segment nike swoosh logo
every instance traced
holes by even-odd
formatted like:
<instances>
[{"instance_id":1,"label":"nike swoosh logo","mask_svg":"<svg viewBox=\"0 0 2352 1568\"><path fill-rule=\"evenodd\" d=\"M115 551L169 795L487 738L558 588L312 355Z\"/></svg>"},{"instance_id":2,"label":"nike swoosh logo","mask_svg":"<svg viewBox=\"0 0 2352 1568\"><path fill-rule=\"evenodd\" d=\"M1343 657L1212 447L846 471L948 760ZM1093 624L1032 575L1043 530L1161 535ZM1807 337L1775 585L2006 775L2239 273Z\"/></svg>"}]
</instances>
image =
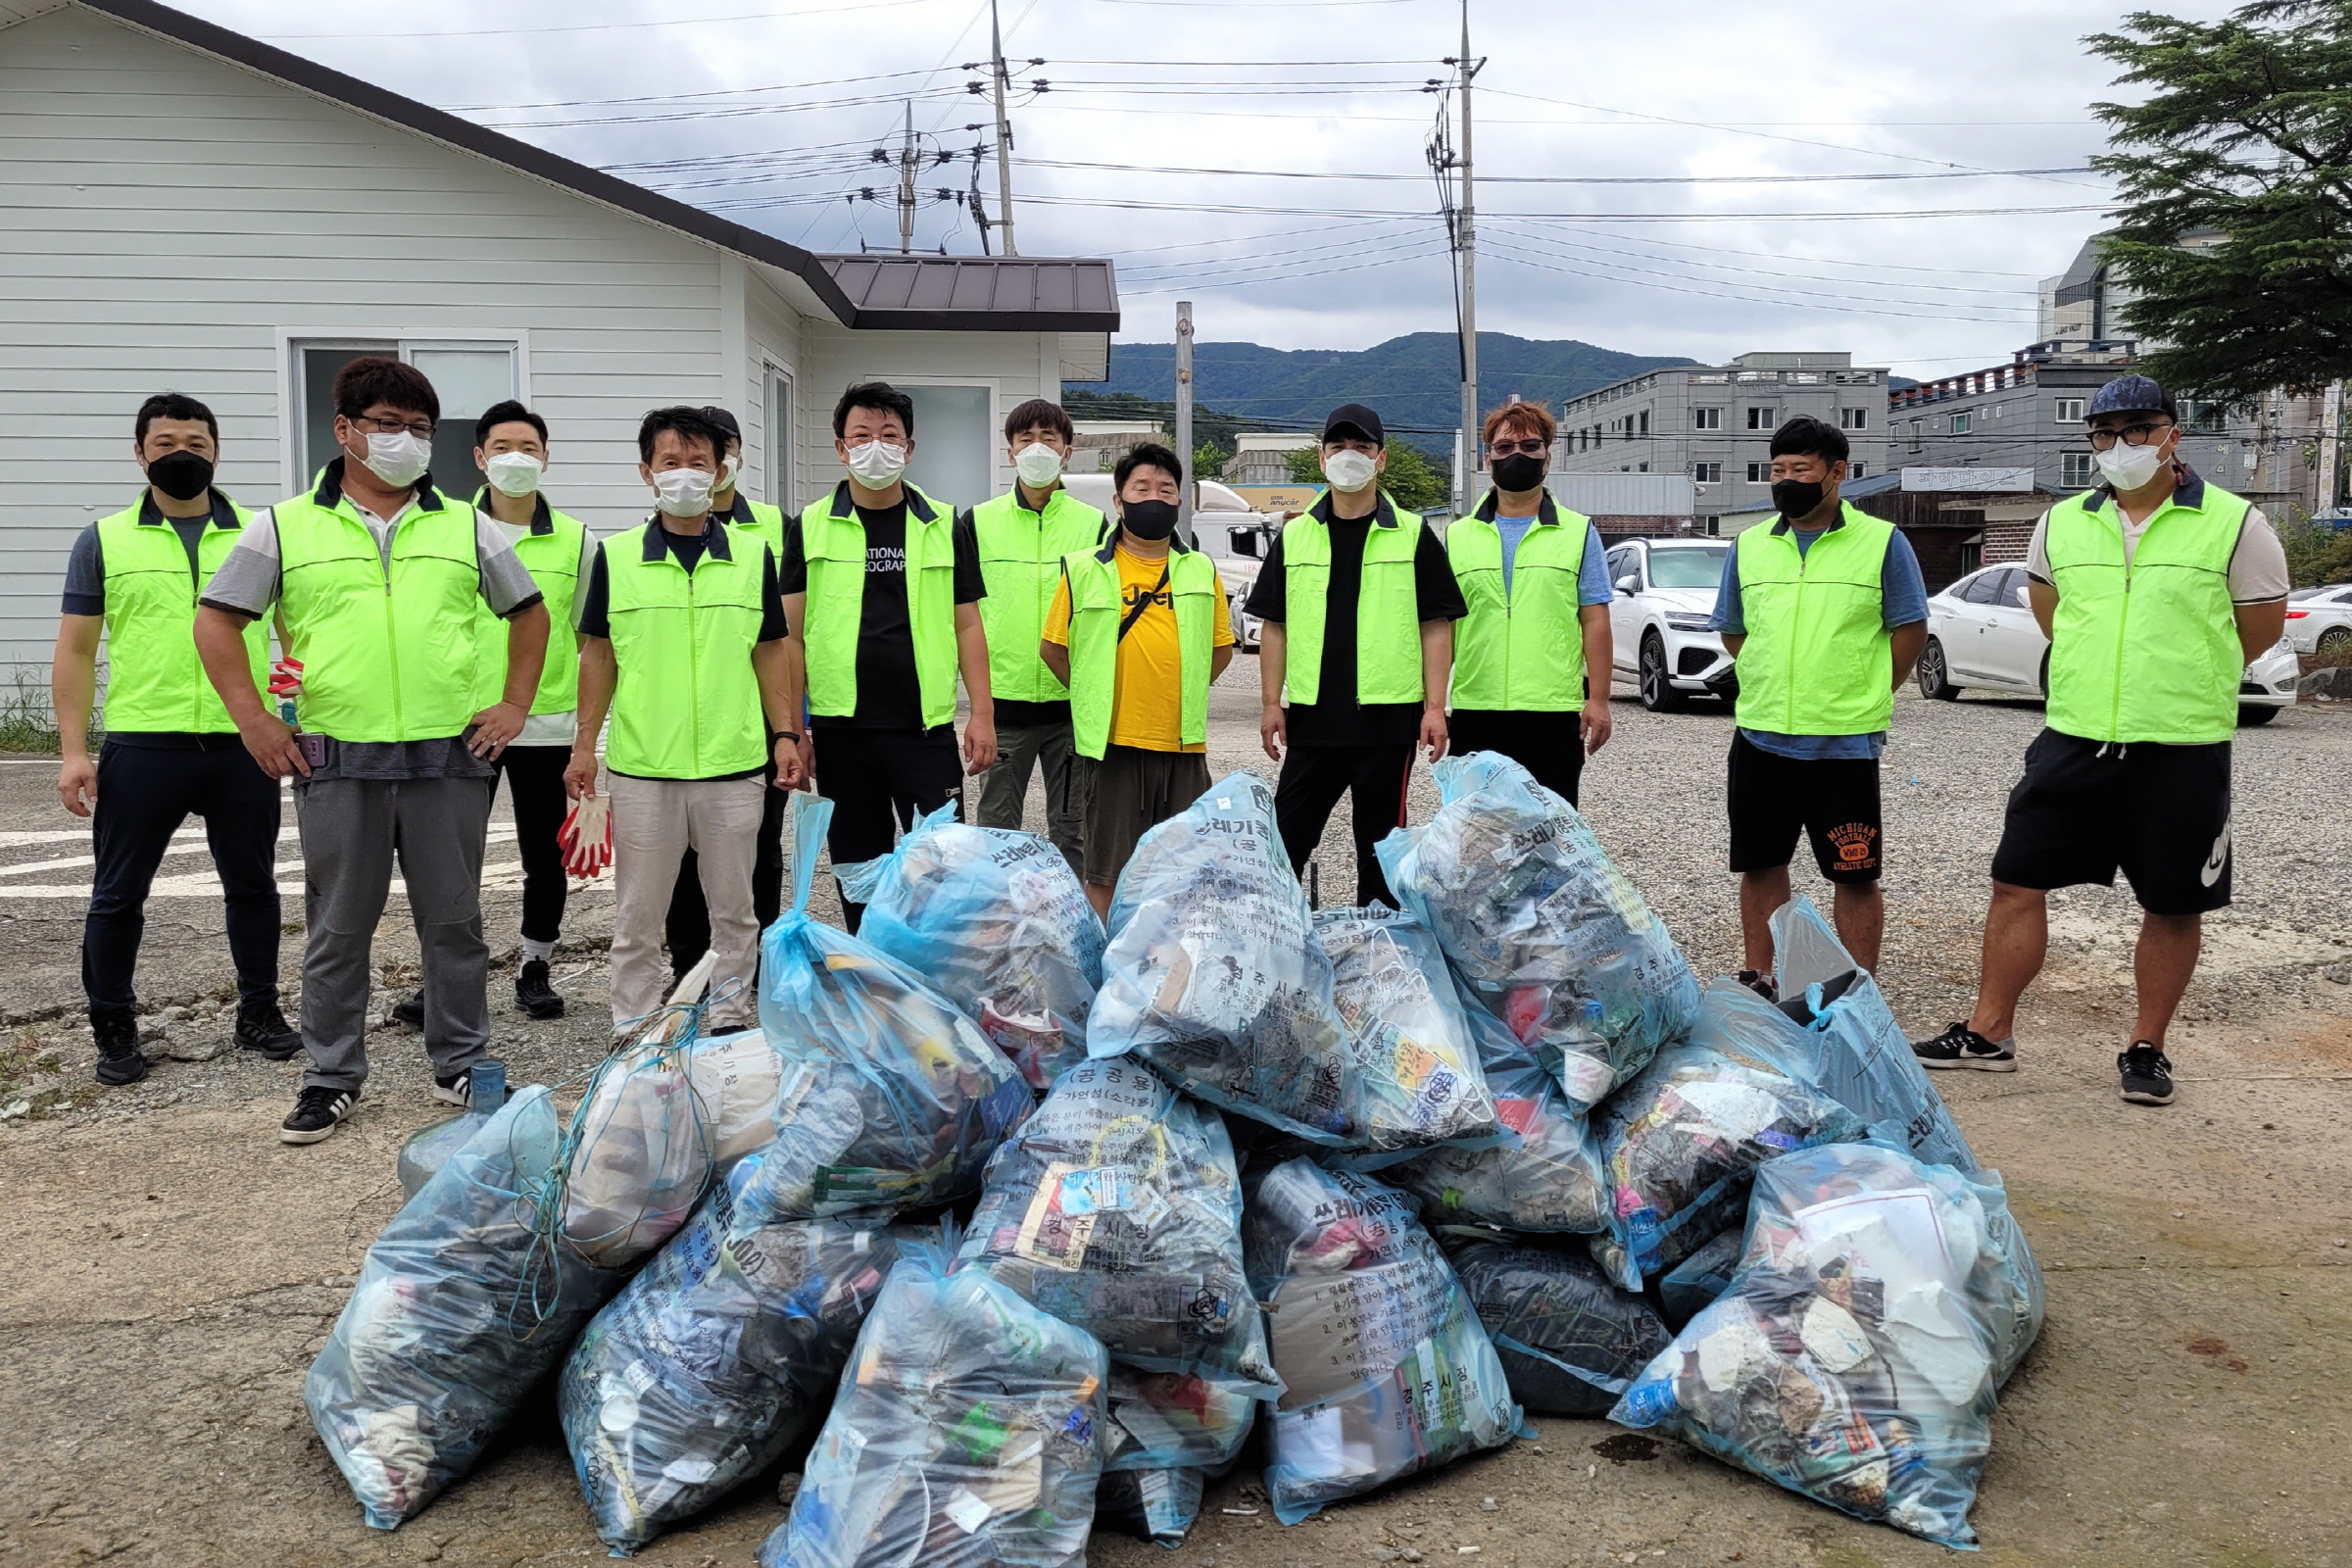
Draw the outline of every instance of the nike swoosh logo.
<instances>
[{"instance_id":1,"label":"nike swoosh logo","mask_svg":"<svg viewBox=\"0 0 2352 1568\"><path fill-rule=\"evenodd\" d=\"M2207 887L2213 886L2221 876L2229 861L2230 846L2230 833L2227 824L2216 840L2212 851L2200 873L2202 884Z\"/></svg>"}]
</instances>

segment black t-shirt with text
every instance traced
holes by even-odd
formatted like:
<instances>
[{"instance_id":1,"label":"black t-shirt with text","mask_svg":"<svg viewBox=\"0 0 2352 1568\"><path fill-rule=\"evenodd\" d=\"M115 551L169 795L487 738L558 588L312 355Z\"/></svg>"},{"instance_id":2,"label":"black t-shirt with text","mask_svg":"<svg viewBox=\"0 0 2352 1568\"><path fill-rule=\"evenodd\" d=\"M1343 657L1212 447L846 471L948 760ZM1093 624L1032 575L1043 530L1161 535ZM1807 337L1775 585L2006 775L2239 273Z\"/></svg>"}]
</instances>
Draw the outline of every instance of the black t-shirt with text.
<instances>
[{"instance_id":1,"label":"black t-shirt with text","mask_svg":"<svg viewBox=\"0 0 2352 1568\"><path fill-rule=\"evenodd\" d=\"M850 715L811 715L814 728L923 729L906 581L906 507L904 501L882 509L855 508L867 545L857 659L857 708ZM953 521L954 602L958 606L977 602L986 596L975 532L967 517ZM794 517L785 529L785 556L781 570L781 590L786 596L808 592L808 566L801 523Z\"/></svg>"}]
</instances>

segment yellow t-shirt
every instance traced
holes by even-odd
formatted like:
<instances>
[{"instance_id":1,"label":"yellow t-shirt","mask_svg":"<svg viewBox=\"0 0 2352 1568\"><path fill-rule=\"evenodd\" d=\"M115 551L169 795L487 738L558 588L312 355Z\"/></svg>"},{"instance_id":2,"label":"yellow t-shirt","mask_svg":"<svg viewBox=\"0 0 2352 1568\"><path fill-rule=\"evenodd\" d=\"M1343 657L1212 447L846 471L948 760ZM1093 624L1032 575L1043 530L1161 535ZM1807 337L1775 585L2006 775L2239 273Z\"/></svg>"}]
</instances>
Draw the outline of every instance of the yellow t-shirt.
<instances>
[{"instance_id":1,"label":"yellow t-shirt","mask_svg":"<svg viewBox=\"0 0 2352 1568\"><path fill-rule=\"evenodd\" d=\"M1149 594L1152 601L1117 647L1109 744L1160 752L1204 752L1204 744L1183 745L1181 728L1180 639L1170 594L1160 580L1168 561L1138 558L1122 545L1113 552L1120 575L1123 614ZM1067 647L1070 608L1067 575L1058 585L1041 633L1045 641ZM1211 647L1231 646L1234 641L1226 593L1220 576L1217 583Z\"/></svg>"}]
</instances>

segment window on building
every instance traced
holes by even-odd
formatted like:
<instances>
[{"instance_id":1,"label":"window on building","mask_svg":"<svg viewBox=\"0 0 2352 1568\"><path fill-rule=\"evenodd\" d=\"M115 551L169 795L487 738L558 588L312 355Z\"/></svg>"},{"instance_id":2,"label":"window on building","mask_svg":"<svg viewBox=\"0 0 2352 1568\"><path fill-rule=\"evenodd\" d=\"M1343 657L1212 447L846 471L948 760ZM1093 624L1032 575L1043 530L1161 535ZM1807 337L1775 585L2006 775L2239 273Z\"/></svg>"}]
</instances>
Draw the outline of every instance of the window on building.
<instances>
[{"instance_id":1,"label":"window on building","mask_svg":"<svg viewBox=\"0 0 2352 1568\"><path fill-rule=\"evenodd\" d=\"M334 438L333 378L345 364L368 354L392 357L416 367L432 382L440 403L440 417L432 446L430 476L435 487L451 494L472 497L484 481L473 461L475 419L493 404L526 395L519 376L519 340L335 340L293 343L295 484L306 487L315 473L340 453Z\"/></svg>"},{"instance_id":2,"label":"window on building","mask_svg":"<svg viewBox=\"0 0 2352 1568\"><path fill-rule=\"evenodd\" d=\"M1961 435L1970 433L1973 423L1973 411L1961 411L1952 414L1950 430L1953 435Z\"/></svg>"},{"instance_id":3,"label":"window on building","mask_svg":"<svg viewBox=\"0 0 2352 1568\"><path fill-rule=\"evenodd\" d=\"M1646 462L1642 462L1637 466L1637 471L1645 473L1649 471L1650 465Z\"/></svg>"},{"instance_id":4,"label":"window on building","mask_svg":"<svg viewBox=\"0 0 2352 1568\"><path fill-rule=\"evenodd\" d=\"M765 499L788 512L793 511L793 378L790 371L772 364L765 367L763 407L765 438Z\"/></svg>"},{"instance_id":5,"label":"window on building","mask_svg":"<svg viewBox=\"0 0 2352 1568\"><path fill-rule=\"evenodd\" d=\"M2061 455L2061 484L2069 488L2089 487L2094 481L2095 465L2093 455L2085 451L2069 451Z\"/></svg>"},{"instance_id":6,"label":"window on building","mask_svg":"<svg viewBox=\"0 0 2352 1568\"><path fill-rule=\"evenodd\" d=\"M2062 397L2054 401L2054 419L2060 423L2083 423L2086 399Z\"/></svg>"},{"instance_id":7,"label":"window on building","mask_svg":"<svg viewBox=\"0 0 2352 1568\"><path fill-rule=\"evenodd\" d=\"M1849 464L1848 478L1853 479L1859 479L1867 476L1867 463L1856 461Z\"/></svg>"},{"instance_id":8,"label":"window on building","mask_svg":"<svg viewBox=\"0 0 2352 1568\"><path fill-rule=\"evenodd\" d=\"M1711 407L1694 407L1691 411L1691 427L1695 430L1720 430L1722 426L1723 408Z\"/></svg>"},{"instance_id":9,"label":"window on building","mask_svg":"<svg viewBox=\"0 0 2352 1568\"><path fill-rule=\"evenodd\" d=\"M1915 417L1909 420L1910 450L1915 453L1921 451L1924 419Z\"/></svg>"},{"instance_id":10,"label":"window on building","mask_svg":"<svg viewBox=\"0 0 2352 1568\"><path fill-rule=\"evenodd\" d=\"M955 507L971 507L995 494L995 463L998 447L991 387L968 385L909 385L903 381L894 383L913 401L916 448L906 475L933 500Z\"/></svg>"},{"instance_id":11,"label":"window on building","mask_svg":"<svg viewBox=\"0 0 2352 1568\"><path fill-rule=\"evenodd\" d=\"M2180 402L2180 423L2185 430L2203 433L2220 433L2225 427L2227 404L2216 400L2190 399Z\"/></svg>"},{"instance_id":12,"label":"window on building","mask_svg":"<svg viewBox=\"0 0 2352 1568\"><path fill-rule=\"evenodd\" d=\"M1770 483L1770 462L1748 462L1745 466L1746 481L1750 483Z\"/></svg>"},{"instance_id":13,"label":"window on building","mask_svg":"<svg viewBox=\"0 0 2352 1568\"><path fill-rule=\"evenodd\" d=\"M1703 517L1703 530L1706 536L1713 537L1720 536L1720 514L1709 514Z\"/></svg>"},{"instance_id":14,"label":"window on building","mask_svg":"<svg viewBox=\"0 0 2352 1568\"><path fill-rule=\"evenodd\" d=\"M1848 430L1860 430L1866 428L1867 410L1859 406L1839 409L1839 427Z\"/></svg>"},{"instance_id":15,"label":"window on building","mask_svg":"<svg viewBox=\"0 0 2352 1568\"><path fill-rule=\"evenodd\" d=\"M1721 481L1723 465L1719 462L1702 462L1693 464L1693 481L1700 484L1713 484Z\"/></svg>"},{"instance_id":16,"label":"window on building","mask_svg":"<svg viewBox=\"0 0 2352 1568\"><path fill-rule=\"evenodd\" d=\"M1776 409L1769 406L1749 406L1746 411L1746 429L1753 431L1770 431L1777 428Z\"/></svg>"},{"instance_id":17,"label":"window on building","mask_svg":"<svg viewBox=\"0 0 2352 1568\"><path fill-rule=\"evenodd\" d=\"M1649 432L1649 411L1643 410L1637 415L1639 433L1645 435Z\"/></svg>"}]
</instances>

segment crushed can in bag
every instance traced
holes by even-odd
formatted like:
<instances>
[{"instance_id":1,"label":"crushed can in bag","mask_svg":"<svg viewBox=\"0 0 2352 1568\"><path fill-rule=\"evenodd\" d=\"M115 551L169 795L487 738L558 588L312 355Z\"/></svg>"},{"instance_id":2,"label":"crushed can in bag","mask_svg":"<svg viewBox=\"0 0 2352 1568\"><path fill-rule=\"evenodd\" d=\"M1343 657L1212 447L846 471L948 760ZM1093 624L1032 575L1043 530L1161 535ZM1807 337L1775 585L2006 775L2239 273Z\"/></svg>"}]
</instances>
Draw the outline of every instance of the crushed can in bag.
<instances>
[{"instance_id":1,"label":"crushed can in bag","mask_svg":"<svg viewBox=\"0 0 2352 1568\"><path fill-rule=\"evenodd\" d=\"M1658 1049L1687 1031L1696 1010L1699 985L1670 935L1572 807L1537 783L1522 765L1495 753L1443 759L1433 769L1443 805L1424 827L1394 831L1377 846L1381 866L1407 908L1431 929L1478 997L1554 1073L1575 1103L1589 1108L1642 1068Z\"/></svg>"},{"instance_id":2,"label":"crushed can in bag","mask_svg":"<svg viewBox=\"0 0 2352 1568\"><path fill-rule=\"evenodd\" d=\"M2043 1282L1994 1171L1973 1175L1920 1161L1902 1148L1874 1142L1825 1146L1781 1156L1756 1171L1740 1269L1727 1293L1692 1319L1626 1393L1609 1417L1623 1426L1660 1429L1771 1481L1838 1508L1958 1548L1976 1544L1969 1515L1989 1446L1997 1392L2038 1334L2043 1315Z\"/></svg>"},{"instance_id":3,"label":"crushed can in bag","mask_svg":"<svg viewBox=\"0 0 2352 1568\"><path fill-rule=\"evenodd\" d=\"M1300 1157L1267 1170L1250 1191L1244 1232L1250 1279L1267 1303L1274 1362L1286 1389L1270 1419L1271 1458L1264 1480L1278 1520L1294 1525L1333 1501L1509 1442L1522 1426L1506 1374L1468 1296L1405 1195L1360 1173L1328 1170Z\"/></svg>"},{"instance_id":4,"label":"crushed can in bag","mask_svg":"<svg viewBox=\"0 0 2352 1568\"><path fill-rule=\"evenodd\" d=\"M836 869L845 897L865 906L858 937L910 968L970 1016L985 1035L1011 1058L1034 1088L1045 1091L1062 1070L1086 1058L1087 1022L1101 979L1105 931L1079 879L1059 851L1041 835L962 824L953 803L923 818L887 856Z\"/></svg>"},{"instance_id":5,"label":"crushed can in bag","mask_svg":"<svg viewBox=\"0 0 2352 1568\"><path fill-rule=\"evenodd\" d=\"M981 1268L948 1271L945 1250L905 1247L865 1323L829 1416L814 1443L788 1519L760 1546L760 1568L1083 1568L1102 1472L1100 1447L1108 1361L1100 1341L1035 1307Z\"/></svg>"},{"instance_id":6,"label":"crushed can in bag","mask_svg":"<svg viewBox=\"0 0 2352 1568\"><path fill-rule=\"evenodd\" d=\"M1478 1038L1459 997L1444 955L1433 935L1412 916L1375 906L1316 911L1313 931L1334 964L1336 1009L1348 1034L1363 1086L1365 1152L1349 1156L1350 1169L1377 1168L1437 1145L1492 1144L1501 1133L1480 1060Z\"/></svg>"},{"instance_id":7,"label":"crushed can in bag","mask_svg":"<svg viewBox=\"0 0 2352 1568\"><path fill-rule=\"evenodd\" d=\"M1615 1288L1590 1259L1582 1254L1480 1239L1448 1247L1455 1273L1487 1329L1507 1375L1512 1396L1529 1414L1592 1417L1603 1414L1673 1338L1654 1307L1642 1296Z\"/></svg>"},{"instance_id":8,"label":"crushed can in bag","mask_svg":"<svg viewBox=\"0 0 2352 1568\"><path fill-rule=\"evenodd\" d=\"M1334 1009L1332 962L1312 935L1312 916L1275 826L1272 790L1257 776L1239 771L1214 784L1186 810L1147 831L1120 877L1110 916L1102 989L1089 1022L1088 1050L1097 1058L1133 1054L1186 1093L1329 1148L1361 1148L1365 1141L1363 1090L1346 1030Z\"/></svg>"}]
</instances>

